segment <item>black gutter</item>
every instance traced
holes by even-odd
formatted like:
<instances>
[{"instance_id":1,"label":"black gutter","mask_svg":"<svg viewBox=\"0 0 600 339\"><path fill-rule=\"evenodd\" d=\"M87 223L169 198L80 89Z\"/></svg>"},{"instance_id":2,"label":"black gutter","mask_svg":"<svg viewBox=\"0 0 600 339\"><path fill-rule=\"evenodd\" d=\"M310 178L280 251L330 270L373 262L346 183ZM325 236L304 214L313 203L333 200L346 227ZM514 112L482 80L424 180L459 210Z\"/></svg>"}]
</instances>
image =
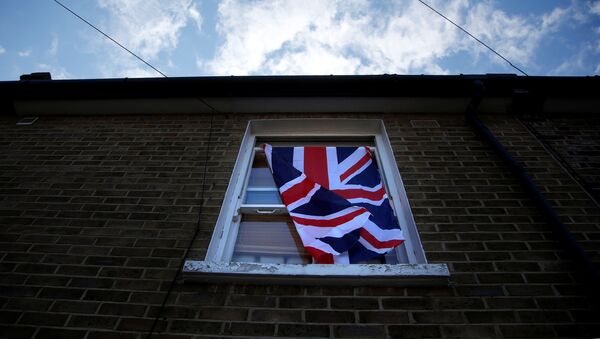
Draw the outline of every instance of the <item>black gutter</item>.
<instances>
[{"instance_id":1,"label":"black gutter","mask_svg":"<svg viewBox=\"0 0 600 339\"><path fill-rule=\"evenodd\" d=\"M482 81L487 89L487 97L511 97L513 89L526 87L549 97L568 98L595 98L600 90L600 77L519 77L513 74L485 74L481 75L372 75L346 76L255 76L155 78L140 78L68 80L29 80L0 82L0 95L10 100L70 100L152 98L241 97L424 97L467 98L471 97L470 87L473 81Z\"/></svg>"},{"instance_id":2,"label":"black gutter","mask_svg":"<svg viewBox=\"0 0 600 339\"><path fill-rule=\"evenodd\" d=\"M599 293L598 288L600 285L600 273L598 269L591 260L589 256L575 239L565 224L561 222L560 218L534 182L528 173L511 155L504 146L481 120L477 116L477 108L483 98L485 89L483 83L479 81L474 81L475 92L466 110L465 116L468 123L473 127L477 134L483 138L494 150L498 154L513 173L530 197L552 230L557 239L564 245L567 254L571 256L578 269L582 272L585 277L584 283L591 285L593 293Z\"/></svg>"}]
</instances>

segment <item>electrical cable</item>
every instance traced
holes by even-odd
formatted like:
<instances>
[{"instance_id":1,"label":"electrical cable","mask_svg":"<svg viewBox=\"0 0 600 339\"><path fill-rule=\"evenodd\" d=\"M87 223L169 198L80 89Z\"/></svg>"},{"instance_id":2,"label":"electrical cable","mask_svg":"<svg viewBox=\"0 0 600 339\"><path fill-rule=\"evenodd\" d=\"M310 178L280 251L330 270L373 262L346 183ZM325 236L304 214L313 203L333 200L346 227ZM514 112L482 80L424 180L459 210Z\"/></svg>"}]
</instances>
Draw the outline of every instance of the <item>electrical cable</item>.
<instances>
[{"instance_id":1,"label":"electrical cable","mask_svg":"<svg viewBox=\"0 0 600 339\"><path fill-rule=\"evenodd\" d=\"M200 204L198 213L198 217L195 229L188 246L183 256L183 260L187 258L200 229L205 190L207 170L207 165L213 130L213 122L214 114L219 112L218 110L201 98L198 97L197 99L211 110L208 139L206 147L203 174L203 183L200 194ZM57 0L53 0L58 4L94 29L141 61L145 64L164 77L168 79L168 76L127 48L111 37L89 22L66 6ZM179 267L173 279L170 284L165 296L146 338L151 338L159 319L174 288L178 277L180 275L183 268L183 264L178 266Z\"/></svg>"},{"instance_id":2,"label":"electrical cable","mask_svg":"<svg viewBox=\"0 0 600 339\"><path fill-rule=\"evenodd\" d=\"M78 18L90 26L120 47L125 50L145 64L161 75L165 78L168 78L168 76L149 63L117 41L89 22L85 19L63 4L57 0L53 0L58 4ZM218 113L218 110L201 98L198 97L197 99L210 109L214 113Z\"/></svg>"},{"instance_id":3,"label":"electrical cable","mask_svg":"<svg viewBox=\"0 0 600 339\"><path fill-rule=\"evenodd\" d=\"M53 0L58 4L78 18L100 33L120 47L125 50L138 59L151 68L155 71L162 75L163 77L167 78L167 75L162 72L152 65L130 50L111 37L79 15L65 5L57 0Z\"/></svg>"},{"instance_id":4,"label":"electrical cable","mask_svg":"<svg viewBox=\"0 0 600 339\"><path fill-rule=\"evenodd\" d=\"M194 233L184 253L183 258L184 262L188 256L191 249L200 230L200 227L203 210L207 172L207 166L213 131L213 120L215 112L211 112L210 118L208 138L206 146L202 180L202 185L200 193L200 202L197 221ZM159 319L174 288L177 280L183 269L183 262L179 267L173 279L170 284L165 296L146 338L151 339Z\"/></svg>"},{"instance_id":5,"label":"electrical cable","mask_svg":"<svg viewBox=\"0 0 600 339\"><path fill-rule=\"evenodd\" d=\"M443 18L462 31L478 42L484 46L499 57L508 63L512 67L527 77L529 75L518 67L513 64L506 58L498 52L488 45L463 28L444 15L428 4L422 0L416 0Z\"/></svg>"}]
</instances>

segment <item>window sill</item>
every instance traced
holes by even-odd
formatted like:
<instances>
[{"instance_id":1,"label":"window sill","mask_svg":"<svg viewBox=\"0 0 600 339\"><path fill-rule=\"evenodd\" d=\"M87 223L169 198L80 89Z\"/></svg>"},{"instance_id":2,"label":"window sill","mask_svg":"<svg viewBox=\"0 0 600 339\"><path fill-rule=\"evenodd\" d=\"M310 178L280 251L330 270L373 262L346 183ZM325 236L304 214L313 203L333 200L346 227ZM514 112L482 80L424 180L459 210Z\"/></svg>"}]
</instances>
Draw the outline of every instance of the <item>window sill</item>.
<instances>
[{"instance_id":1,"label":"window sill","mask_svg":"<svg viewBox=\"0 0 600 339\"><path fill-rule=\"evenodd\" d=\"M394 265L376 264L330 265L313 264L309 265L271 264L228 262L216 262L187 260L184 265L183 276L185 281L212 282L250 283L261 284L277 284L310 285L383 286L448 285L450 274L446 264L398 264Z\"/></svg>"}]
</instances>

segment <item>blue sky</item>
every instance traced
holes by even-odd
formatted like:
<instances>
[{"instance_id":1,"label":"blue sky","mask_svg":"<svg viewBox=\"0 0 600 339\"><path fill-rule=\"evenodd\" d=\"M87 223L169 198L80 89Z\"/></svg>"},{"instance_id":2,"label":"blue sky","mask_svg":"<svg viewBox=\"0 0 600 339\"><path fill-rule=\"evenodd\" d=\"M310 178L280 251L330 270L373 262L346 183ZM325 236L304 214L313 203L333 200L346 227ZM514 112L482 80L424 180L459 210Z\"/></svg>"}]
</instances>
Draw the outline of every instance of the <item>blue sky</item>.
<instances>
[{"instance_id":1,"label":"blue sky","mask_svg":"<svg viewBox=\"0 0 600 339\"><path fill-rule=\"evenodd\" d=\"M308 74L448 74L517 73L513 68L417 1L355 0L338 1L320 0L244 0L169 0L59 0L169 76ZM530 75L592 75L600 73L600 1L519 0L443 1L427 0L430 4L494 48ZM54 79L141 77L161 76L124 51L51 0L9 1L0 1L0 80L17 80L20 74L50 70Z\"/></svg>"}]
</instances>

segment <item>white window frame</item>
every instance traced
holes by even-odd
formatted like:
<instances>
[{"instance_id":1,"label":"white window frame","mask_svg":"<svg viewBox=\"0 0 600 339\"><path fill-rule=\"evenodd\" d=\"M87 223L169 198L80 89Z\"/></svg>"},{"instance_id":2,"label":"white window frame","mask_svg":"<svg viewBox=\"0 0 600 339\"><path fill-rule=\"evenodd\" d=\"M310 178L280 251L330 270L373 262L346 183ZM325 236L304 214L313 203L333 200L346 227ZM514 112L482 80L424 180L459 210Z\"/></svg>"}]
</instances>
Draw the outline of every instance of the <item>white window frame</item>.
<instances>
[{"instance_id":1,"label":"white window frame","mask_svg":"<svg viewBox=\"0 0 600 339\"><path fill-rule=\"evenodd\" d=\"M446 264L428 264L419 237L404 187L383 122L376 119L279 119L277 120L252 120L248 124L233 171L204 261L186 260L183 270L185 280L218 281L235 281L302 284L309 283L364 285L369 284L400 285L423 284L444 284L448 282L449 272ZM244 263L231 262L241 217L240 208L244 194L244 189L252 165L257 139L283 138L308 140L312 138L373 138L379 167L388 190L388 194L406 239L403 245L395 249L400 264L302 265L282 264Z\"/></svg>"}]
</instances>

